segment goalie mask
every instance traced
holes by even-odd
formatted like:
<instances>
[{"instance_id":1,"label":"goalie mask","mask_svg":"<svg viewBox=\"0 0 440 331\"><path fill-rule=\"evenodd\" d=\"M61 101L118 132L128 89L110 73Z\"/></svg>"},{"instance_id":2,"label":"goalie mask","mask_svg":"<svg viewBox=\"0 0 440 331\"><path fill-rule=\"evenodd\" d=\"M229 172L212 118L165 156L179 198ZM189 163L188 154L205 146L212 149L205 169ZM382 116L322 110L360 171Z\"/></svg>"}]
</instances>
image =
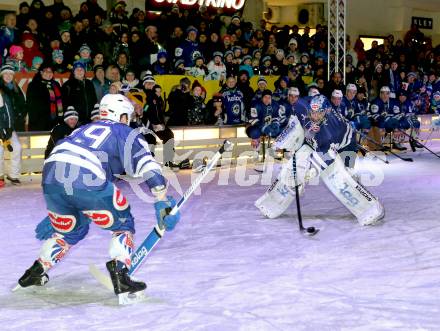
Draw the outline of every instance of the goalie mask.
<instances>
[{"instance_id":1,"label":"goalie mask","mask_svg":"<svg viewBox=\"0 0 440 331\"><path fill-rule=\"evenodd\" d=\"M324 120L326 114L331 111L331 105L327 98L322 95L318 95L313 97L310 101L310 105L308 110L310 119L314 122L319 124L320 123Z\"/></svg>"},{"instance_id":2,"label":"goalie mask","mask_svg":"<svg viewBox=\"0 0 440 331\"><path fill-rule=\"evenodd\" d=\"M130 120L134 111L134 107L128 98L120 94L106 94L102 99L99 106L100 114L100 118L103 120L110 120L116 122L121 122L121 118L123 115L127 115L127 123L124 124L129 125Z\"/></svg>"}]
</instances>

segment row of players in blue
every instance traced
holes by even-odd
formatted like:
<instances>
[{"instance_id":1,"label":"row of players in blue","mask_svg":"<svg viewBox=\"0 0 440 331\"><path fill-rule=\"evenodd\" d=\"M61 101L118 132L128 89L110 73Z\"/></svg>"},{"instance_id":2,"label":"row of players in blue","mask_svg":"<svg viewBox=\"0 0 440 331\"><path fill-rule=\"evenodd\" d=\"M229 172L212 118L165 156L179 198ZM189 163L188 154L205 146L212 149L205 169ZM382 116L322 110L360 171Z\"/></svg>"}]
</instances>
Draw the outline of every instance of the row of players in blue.
<instances>
[{"instance_id":1,"label":"row of players in blue","mask_svg":"<svg viewBox=\"0 0 440 331\"><path fill-rule=\"evenodd\" d=\"M369 104L364 91L357 91L355 84L348 84L345 97L341 90L334 90L330 101L332 109L339 113L352 124L355 129L365 133L369 131L372 126L379 128L383 136L387 133L403 130L413 129L413 133L416 137L420 128L420 125L415 108L412 103L408 98L407 92L402 90L398 93L397 98L390 98L390 90L386 85L380 89L380 95ZM286 102L277 102L273 100L271 91L267 90L262 93L260 99L255 99L249 115L249 125L246 131L248 136L253 140L253 146L258 147L261 136L276 137L286 125L291 114L295 114L295 110L299 104L309 101L311 97L320 93L314 86L309 91L309 96L300 99L298 89L293 87L288 90ZM434 100L440 99L440 92L434 92Z\"/></svg>"}]
</instances>

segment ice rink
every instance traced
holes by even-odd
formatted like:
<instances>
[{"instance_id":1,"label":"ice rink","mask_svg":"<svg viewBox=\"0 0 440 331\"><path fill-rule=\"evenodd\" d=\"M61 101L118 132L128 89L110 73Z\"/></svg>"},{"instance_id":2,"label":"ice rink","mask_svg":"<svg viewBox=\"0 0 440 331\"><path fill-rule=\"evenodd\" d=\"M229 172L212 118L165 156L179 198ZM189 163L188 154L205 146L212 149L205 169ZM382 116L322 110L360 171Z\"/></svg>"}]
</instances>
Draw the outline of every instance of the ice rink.
<instances>
[{"instance_id":1,"label":"ice rink","mask_svg":"<svg viewBox=\"0 0 440 331\"><path fill-rule=\"evenodd\" d=\"M50 281L45 287L11 293L18 279L36 258L41 244L34 236L34 227L46 214L39 177L24 178L22 187L8 186L0 191L2 238L0 242L1 283L0 298L0 330L189 330L222 330L289 330L440 330L440 160L429 153L406 153L414 159L415 163L403 162L392 157L390 165L371 161L358 163L360 172L378 168L383 171L384 179L381 185L368 188L386 205L385 223L374 227L361 227L323 185L309 187L302 199L304 225L318 227L321 231L314 237L304 237L298 230L295 205L291 207L284 217L274 220L264 219L252 204L267 189L264 185L241 186L237 184L232 170L228 185L218 185L216 179L202 186L202 195L194 196L183 209L181 221L173 232L167 234L135 276L147 282L147 300L134 306L118 306L116 297L96 281L88 272L88 264L95 263L104 271L110 234L93 225L87 238L70 250L67 257L49 273ZM136 243L140 242L155 224L152 205L141 202L126 185L125 190L137 221ZM177 174L184 190L189 186L191 171L183 171ZM247 175L259 175L249 167ZM440 150L438 142L435 151Z\"/></svg>"}]
</instances>

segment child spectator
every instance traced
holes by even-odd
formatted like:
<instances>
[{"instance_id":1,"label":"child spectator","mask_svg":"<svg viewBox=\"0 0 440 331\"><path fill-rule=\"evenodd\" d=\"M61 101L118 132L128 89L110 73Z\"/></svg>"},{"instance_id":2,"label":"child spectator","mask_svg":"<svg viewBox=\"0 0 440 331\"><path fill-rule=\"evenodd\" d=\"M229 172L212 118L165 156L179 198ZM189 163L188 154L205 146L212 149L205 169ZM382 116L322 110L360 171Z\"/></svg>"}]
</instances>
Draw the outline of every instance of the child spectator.
<instances>
[{"instance_id":1,"label":"child spectator","mask_svg":"<svg viewBox=\"0 0 440 331\"><path fill-rule=\"evenodd\" d=\"M204 100L202 96L202 87L199 82L195 80L192 86L192 90L193 102L188 114L188 125L200 125L205 123L206 115L206 105L204 104Z\"/></svg>"},{"instance_id":2,"label":"child spectator","mask_svg":"<svg viewBox=\"0 0 440 331\"><path fill-rule=\"evenodd\" d=\"M79 49L79 56L78 61L82 63L83 64L86 71L92 71L93 67L93 62L91 56L91 51L90 47L86 44L83 44Z\"/></svg>"},{"instance_id":3,"label":"child spectator","mask_svg":"<svg viewBox=\"0 0 440 331\"><path fill-rule=\"evenodd\" d=\"M188 69L188 74L192 76L201 78L202 80L208 74L208 70L204 62L204 60L202 56L200 55L196 57L194 62L194 66L190 68L186 68Z\"/></svg>"},{"instance_id":4,"label":"child spectator","mask_svg":"<svg viewBox=\"0 0 440 331\"><path fill-rule=\"evenodd\" d=\"M213 59L209 62L207 67L208 71L208 75L204 78L207 80L218 80L222 81L225 79L226 75L226 67L223 62L222 60L223 54L217 51L213 53Z\"/></svg>"},{"instance_id":5,"label":"child spectator","mask_svg":"<svg viewBox=\"0 0 440 331\"><path fill-rule=\"evenodd\" d=\"M242 72L243 70L247 72L249 77L253 77L254 74L252 66L252 57L249 55L245 55L243 58L241 63L239 67L239 71Z\"/></svg>"},{"instance_id":6,"label":"child spectator","mask_svg":"<svg viewBox=\"0 0 440 331\"><path fill-rule=\"evenodd\" d=\"M272 66L272 61L271 57L267 55L262 60L262 64L260 67L260 74L263 75L271 75L275 74L274 69Z\"/></svg>"},{"instance_id":7,"label":"child spectator","mask_svg":"<svg viewBox=\"0 0 440 331\"><path fill-rule=\"evenodd\" d=\"M57 49L52 52L52 56L53 68L54 72L59 73L65 73L67 70L67 68L65 64L64 63L64 58L63 51L59 49Z\"/></svg>"},{"instance_id":8,"label":"child spectator","mask_svg":"<svg viewBox=\"0 0 440 331\"><path fill-rule=\"evenodd\" d=\"M207 108L206 124L211 125L216 125L218 126L223 125L224 121L223 120L223 115L225 111L222 100L223 98L221 93L217 93L215 94L214 94L212 99L208 101Z\"/></svg>"},{"instance_id":9,"label":"child spectator","mask_svg":"<svg viewBox=\"0 0 440 331\"><path fill-rule=\"evenodd\" d=\"M33 58L32 62L32 66L30 71L33 72L38 72L40 67L41 66L43 62L43 58L39 57L41 56L37 56Z\"/></svg>"},{"instance_id":10,"label":"child spectator","mask_svg":"<svg viewBox=\"0 0 440 331\"><path fill-rule=\"evenodd\" d=\"M179 75L185 75L186 73L185 65L184 64L184 60L182 59L178 59L175 63L174 74Z\"/></svg>"},{"instance_id":11,"label":"child spectator","mask_svg":"<svg viewBox=\"0 0 440 331\"><path fill-rule=\"evenodd\" d=\"M29 69L23 59L24 56L23 49L21 46L12 45L9 50L9 52L10 56L7 58L6 63L13 67L14 72L19 72L23 73L28 72Z\"/></svg>"},{"instance_id":12,"label":"child spectator","mask_svg":"<svg viewBox=\"0 0 440 331\"><path fill-rule=\"evenodd\" d=\"M157 60L154 64L152 70L153 74L156 75L164 75L169 74L171 73L170 68L170 66L168 60L168 55L166 51L162 49L158 52L157 56Z\"/></svg>"}]
</instances>

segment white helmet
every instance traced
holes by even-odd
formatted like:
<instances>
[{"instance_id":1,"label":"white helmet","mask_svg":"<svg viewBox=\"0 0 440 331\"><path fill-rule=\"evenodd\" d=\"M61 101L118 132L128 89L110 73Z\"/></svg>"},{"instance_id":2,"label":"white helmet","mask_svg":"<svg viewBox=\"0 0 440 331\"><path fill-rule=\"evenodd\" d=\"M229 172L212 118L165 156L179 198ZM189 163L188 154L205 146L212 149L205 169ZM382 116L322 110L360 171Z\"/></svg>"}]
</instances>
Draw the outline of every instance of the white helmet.
<instances>
[{"instance_id":1,"label":"white helmet","mask_svg":"<svg viewBox=\"0 0 440 331\"><path fill-rule=\"evenodd\" d=\"M123 95L119 94L106 94L102 99L99 106L100 116L101 120L110 120L116 122L120 122L121 116L127 113L128 121L129 122L132 115L134 111L134 107L128 98Z\"/></svg>"}]
</instances>

